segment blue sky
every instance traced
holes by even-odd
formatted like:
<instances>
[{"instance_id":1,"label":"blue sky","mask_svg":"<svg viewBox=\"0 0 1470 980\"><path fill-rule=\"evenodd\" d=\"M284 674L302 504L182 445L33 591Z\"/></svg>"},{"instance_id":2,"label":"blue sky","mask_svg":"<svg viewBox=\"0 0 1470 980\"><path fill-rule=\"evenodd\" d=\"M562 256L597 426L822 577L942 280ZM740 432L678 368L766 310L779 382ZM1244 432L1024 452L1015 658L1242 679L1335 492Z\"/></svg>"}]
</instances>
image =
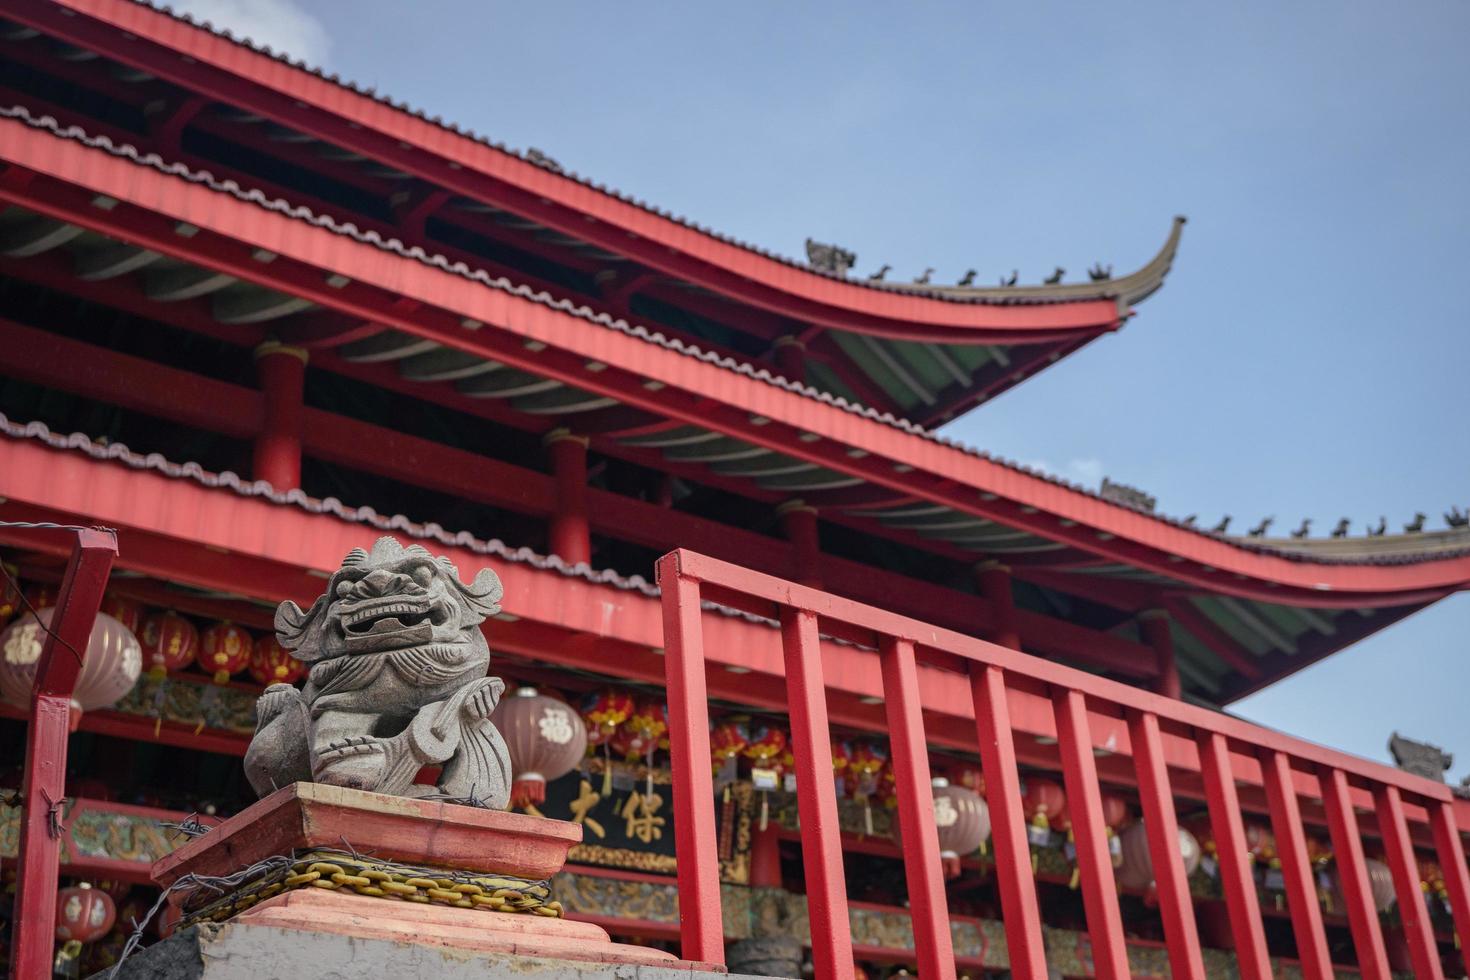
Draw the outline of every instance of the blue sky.
<instances>
[{"instance_id":1,"label":"blue sky","mask_svg":"<svg viewBox=\"0 0 1470 980\"><path fill-rule=\"evenodd\" d=\"M975 266L987 282L1017 267L1033 283L1059 264L1075 279L1096 259L1130 270L1154 253L1176 212L1191 218L1170 281L1128 326L949 427L964 442L1094 485L1101 473L1154 492L1164 512L1294 524L1309 515L1323 531L1340 517L1398 523L1470 503L1465 285L1470 264L1470 2L1426 0L1417 3L1075 4L511 4L449 0L410 7L378 0L189 0L180 5L516 147L538 147L569 167L742 239L795 255L808 235L856 250L861 273L888 262L904 277L933 265L948 282ZM1470 596L1456 596L1237 706L1247 718L1380 759L1393 728L1456 751L1455 779L1470 772L1466 655L1470 648Z\"/></svg>"}]
</instances>

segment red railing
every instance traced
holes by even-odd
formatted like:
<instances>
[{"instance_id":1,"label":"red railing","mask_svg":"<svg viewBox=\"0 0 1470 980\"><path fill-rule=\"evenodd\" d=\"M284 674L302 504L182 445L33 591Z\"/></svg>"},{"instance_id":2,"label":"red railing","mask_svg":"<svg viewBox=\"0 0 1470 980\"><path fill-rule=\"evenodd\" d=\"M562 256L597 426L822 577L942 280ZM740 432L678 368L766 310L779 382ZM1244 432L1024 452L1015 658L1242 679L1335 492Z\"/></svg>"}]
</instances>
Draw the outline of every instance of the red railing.
<instances>
[{"instance_id":1,"label":"red railing","mask_svg":"<svg viewBox=\"0 0 1470 980\"><path fill-rule=\"evenodd\" d=\"M1376 830L1391 871L1414 975L1442 979L1440 955L1422 894L1414 841L1432 845L1442 866L1458 935L1470 938L1470 878L1449 787L1212 712L682 549L660 559L674 789L683 956L689 960L724 963L701 602L712 601L780 622L793 746L813 959L818 980L852 977L854 971L830 751L830 735L820 636L841 638L873 652L882 683L919 976L950 980L956 975L931 794L919 673L940 670L969 685L992 825L995 867L1013 976L1044 980L1047 970L1010 716L1013 704L1045 699L1052 707L1058 766L1063 774L1096 976L1105 980L1129 977L1125 939L1106 835L1095 748L1132 757L1173 978L1204 980L1201 948L1184 866L1179 857L1175 788L1205 799L1218 852L1219 870L1240 973L1244 980L1270 980L1272 971L1245 839L1240 794L1263 796L1274 833L1303 977L1328 980L1333 970L1306 841L1304 815L1329 829L1360 972L1366 980L1389 980L1387 948L1369 884L1360 814L1376 813Z\"/></svg>"}]
</instances>

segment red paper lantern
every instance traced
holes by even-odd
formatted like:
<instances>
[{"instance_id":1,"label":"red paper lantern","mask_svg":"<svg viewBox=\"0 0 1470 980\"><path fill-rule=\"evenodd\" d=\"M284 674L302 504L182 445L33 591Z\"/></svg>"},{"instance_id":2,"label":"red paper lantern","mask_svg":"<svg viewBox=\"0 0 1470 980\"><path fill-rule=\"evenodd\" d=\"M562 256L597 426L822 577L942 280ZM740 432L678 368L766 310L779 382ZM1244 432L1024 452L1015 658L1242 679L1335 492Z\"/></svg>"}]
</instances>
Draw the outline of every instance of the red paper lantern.
<instances>
[{"instance_id":1,"label":"red paper lantern","mask_svg":"<svg viewBox=\"0 0 1470 980\"><path fill-rule=\"evenodd\" d=\"M198 632L192 622L171 611L165 611L149 616L144 622L142 632L138 637L143 649L144 664L151 680L160 681L168 674L180 671L193 661L199 642Z\"/></svg>"},{"instance_id":2,"label":"red paper lantern","mask_svg":"<svg viewBox=\"0 0 1470 980\"><path fill-rule=\"evenodd\" d=\"M844 781L851 761L850 748L846 743L834 737L831 742L832 759L834 776L839 781Z\"/></svg>"},{"instance_id":3,"label":"red paper lantern","mask_svg":"<svg viewBox=\"0 0 1470 980\"><path fill-rule=\"evenodd\" d=\"M854 798L863 801L878 794L881 783L881 774L888 761L888 752L882 745L867 742L858 742L850 745L847 781L849 791Z\"/></svg>"},{"instance_id":4,"label":"red paper lantern","mask_svg":"<svg viewBox=\"0 0 1470 980\"><path fill-rule=\"evenodd\" d=\"M223 685L229 683L232 675L247 668L254 648L254 641L250 633L233 623L220 622L208 629L203 635L197 655L197 662L201 669L212 675L214 684Z\"/></svg>"},{"instance_id":5,"label":"red paper lantern","mask_svg":"<svg viewBox=\"0 0 1470 980\"><path fill-rule=\"evenodd\" d=\"M131 689L139 677L142 659L137 639L118 622L105 614L98 613L88 639L84 659L71 699L70 723L74 731L83 712L111 706ZM32 701L36 673L45 635L44 628L49 628L56 612L53 606L34 615L27 613L9 625L0 636L0 697L23 708Z\"/></svg>"},{"instance_id":6,"label":"red paper lantern","mask_svg":"<svg viewBox=\"0 0 1470 980\"><path fill-rule=\"evenodd\" d=\"M987 804L973 790L953 784L946 778L936 777L931 780L935 823L945 878L959 877L961 858L980 850L991 834L991 823ZM892 828L895 841L899 841L899 823L895 821Z\"/></svg>"},{"instance_id":7,"label":"red paper lantern","mask_svg":"<svg viewBox=\"0 0 1470 980\"><path fill-rule=\"evenodd\" d=\"M116 917L116 910L112 899L104 892L85 883L60 890L57 897L56 936L63 941L74 941L84 944L100 939L111 929Z\"/></svg>"},{"instance_id":8,"label":"red paper lantern","mask_svg":"<svg viewBox=\"0 0 1470 980\"><path fill-rule=\"evenodd\" d=\"M1129 805L1126 799L1118 794L1103 792L1101 798L1104 822L1108 829L1116 833L1127 822L1129 815Z\"/></svg>"},{"instance_id":9,"label":"red paper lantern","mask_svg":"<svg viewBox=\"0 0 1470 980\"><path fill-rule=\"evenodd\" d=\"M1247 822L1244 827L1247 849L1252 859L1259 862L1266 862L1274 858L1275 854L1274 836L1269 828L1259 823Z\"/></svg>"},{"instance_id":10,"label":"red paper lantern","mask_svg":"<svg viewBox=\"0 0 1470 980\"><path fill-rule=\"evenodd\" d=\"M623 725L652 749L668 747L667 733L668 729L668 721L667 706L661 702L650 700L644 700L637 703L633 712Z\"/></svg>"},{"instance_id":11,"label":"red paper lantern","mask_svg":"<svg viewBox=\"0 0 1470 980\"><path fill-rule=\"evenodd\" d=\"M589 743L593 745L602 745L609 742L622 724L631 716L635 709L633 697L611 688L590 695L584 700L582 712Z\"/></svg>"},{"instance_id":12,"label":"red paper lantern","mask_svg":"<svg viewBox=\"0 0 1470 980\"><path fill-rule=\"evenodd\" d=\"M1370 893L1376 909L1379 913L1387 913L1395 903L1397 898L1391 871L1388 866L1381 861L1373 858L1365 858L1364 864L1370 888ZM1342 894L1340 866L1334 866L1331 872L1331 878L1335 891Z\"/></svg>"},{"instance_id":13,"label":"red paper lantern","mask_svg":"<svg viewBox=\"0 0 1470 980\"><path fill-rule=\"evenodd\" d=\"M560 699L540 693L535 687L523 686L501 700L490 719L504 738L511 761L514 780L512 788L512 806L523 807L544 802L546 784L570 773L586 752L586 727L579 722L576 711Z\"/></svg>"},{"instance_id":14,"label":"red paper lantern","mask_svg":"<svg viewBox=\"0 0 1470 980\"><path fill-rule=\"evenodd\" d=\"M1116 879L1119 885L1125 888L1152 891L1155 879L1145 825L1140 821L1127 828L1122 835L1123 860L1117 871ZM1179 853L1186 875L1192 874L1198 867L1201 857L1200 844L1190 832L1181 827L1178 830Z\"/></svg>"},{"instance_id":15,"label":"red paper lantern","mask_svg":"<svg viewBox=\"0 0 1470 980\"><path fill-rule=\"evenodd\" d=\"M985 779L984 774L979 768L972 765L963 765L952 768L951 782L969 789L982 797L986 796Z\"/></svg>"},{"instance_id":16,"label":"red paper lantern","mask_svg":"<svg viewBox=\"0 0 1470 980\"><path fill-rule=\"evenodd\" d=\"M287 650L280 645L274 633L266 633L256 639L249 660L248 667L251 677L257 682L266 686L279 683L293 684L307 673L306 665L292 656Z\"/></svg>"},{"instance_id":17,"label":"red paper lantern","mask_svg":"<svg viewBox=\"0 0 1470 980\"><path fill-rule=\"evenodd\" d=\"M620 755L629 763L644 762L651 766L657 751L661 747L667 747L668 743L664 736L667 731L667 711L662 704L646 700L638 703L612 737L610 745L613 752Z\"/></svg>"},{"instance_id":18,"label":"red paper lantern","mask_svg":"<svg viewBox=\"0 0 1470 980\"><path fill-rule=\"evenodd\" d=\"M711 760L714 773L718 776L732 760L738 758L750 742L744 726L737 722L725 722L711 728Z\"/></svg>"},{"instance_id":19,"label":"red paper lantern","mask_svg":"<svg viewBox=\"0 0 1470 980\"><path fill-rule=\"evenodd\" d=\"M1053 780L1028 775L1022 785L1022 802L1023 812L1028 822L1028 838L1034 846L1043 846L1049 842L1053 818L1063 814L1066 806L1066 796L1061 786Z\"/></svg>"},{"instance_id":20,"label":"red paper lantern","mask_svg":"<svg viewBox=\"0 0 1470 980\"><path fill-rule=\"evenodd\" d=\"M115 618L136 635L140 632L146 613L145 607L137 601L119 596L112 592L106 592L100 607L100 611Z\"/></svg>"},{"instance_id":21,"label":"red paper lantern","mask_svg":"<svg viewBox=\"0 0 1470 980\"><path fill-rule=\"evenodd\" d=\"M777 768L781 757L787 746L787 735L777 726L766 724L759 724L752 727L749 742L743 751L743 755L751 760L753 767L765 769Z\"/></svg>"}]
</instances>

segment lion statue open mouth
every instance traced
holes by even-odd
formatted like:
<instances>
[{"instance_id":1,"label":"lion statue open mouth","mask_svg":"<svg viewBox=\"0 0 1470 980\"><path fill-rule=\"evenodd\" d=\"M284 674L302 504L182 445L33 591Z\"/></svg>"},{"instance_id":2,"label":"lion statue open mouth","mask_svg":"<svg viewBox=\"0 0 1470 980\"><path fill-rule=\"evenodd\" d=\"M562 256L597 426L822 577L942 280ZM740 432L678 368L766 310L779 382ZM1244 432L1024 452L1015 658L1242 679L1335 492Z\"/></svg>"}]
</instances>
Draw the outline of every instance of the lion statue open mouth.
<instances>
[{"instance_id":1,"label":"lion statue open mouth","mask_svg":"<svg viewBox=\"0 0 1470 980\"><path fill-rule=\"evenodd\" d=\"M279 642L311 667L304 691L283 683L269 686L257 703L257 729L246 755L246 775L261 796L294 781L312 781L396 795L440 794L503 809L508 803L512 774L505 743L489 719L504 688L501 679L485 676L491 653L478 625L498 611L503 588L494 572L485 568L466 586L454 565L417 545L405 546L385 535L367 552L355 548L328 582L327 590L305 613L291 600L278 606L275 622ZM437 788L414 785L414 778L424 766L443 766Z\"/></svg>"}]
</instances>

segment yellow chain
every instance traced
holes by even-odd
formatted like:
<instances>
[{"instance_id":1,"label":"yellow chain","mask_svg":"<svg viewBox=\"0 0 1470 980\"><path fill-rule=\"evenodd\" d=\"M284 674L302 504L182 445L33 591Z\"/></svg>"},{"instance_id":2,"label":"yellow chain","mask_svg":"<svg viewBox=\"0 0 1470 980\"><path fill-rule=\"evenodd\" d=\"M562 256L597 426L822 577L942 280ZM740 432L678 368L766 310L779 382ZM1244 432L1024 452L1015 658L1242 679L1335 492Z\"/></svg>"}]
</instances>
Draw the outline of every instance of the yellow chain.
<instances>
[{"instance_id":1,"label":"yellow chain","mask_svg":"<svg viewBox=\"0 0 1470 980\"><path fill-rule=\"evenodd\" d=\"M552 917L565 917L561 902L550 900L550 883L497 875L476 875L456 871L453 877L438 877L433 870L312 852L302 855L284 870L260 879L185 915L180 925L188 925L203 921L221 921L283 891L305 887L354 892L363 896L510 913L523 913Z\"/></svg>"}]
</instances>

